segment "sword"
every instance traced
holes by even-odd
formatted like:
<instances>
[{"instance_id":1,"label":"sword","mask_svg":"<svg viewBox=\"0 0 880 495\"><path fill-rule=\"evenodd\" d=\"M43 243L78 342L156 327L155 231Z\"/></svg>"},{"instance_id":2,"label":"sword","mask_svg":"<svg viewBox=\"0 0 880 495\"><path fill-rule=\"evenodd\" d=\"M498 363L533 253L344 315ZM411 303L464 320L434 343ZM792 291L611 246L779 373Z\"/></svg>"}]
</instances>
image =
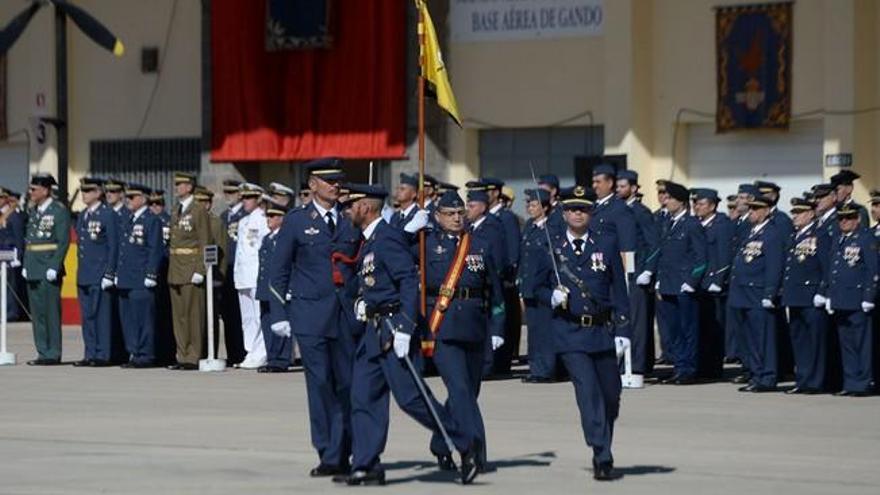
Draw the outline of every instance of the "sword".
<instances>
[{"instance_id":1,"label":"sword","mask_svg":"<svg viewBox=\"0 0 880 495\"><path fill-rule=\"evenodd\" d=\"M546 224L542 230L544 231L547 242L548 249L552 263L558 286L562 287L561 279L555 256L553 250L552 246L552 242L550 238L549 231ZM529 166L531 175L536 187L540 188L532 163L533 162L529 161Z\"/></svg>"}]
</instances>

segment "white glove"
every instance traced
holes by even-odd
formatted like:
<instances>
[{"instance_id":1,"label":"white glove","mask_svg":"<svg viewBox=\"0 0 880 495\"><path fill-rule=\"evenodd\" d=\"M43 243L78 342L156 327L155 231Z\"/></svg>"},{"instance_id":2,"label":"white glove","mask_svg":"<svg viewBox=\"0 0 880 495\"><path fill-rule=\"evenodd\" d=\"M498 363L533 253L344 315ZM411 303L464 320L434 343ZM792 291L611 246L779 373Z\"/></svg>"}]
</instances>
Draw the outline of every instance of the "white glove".
<instances>
[{"instance_id":1,"label":"white glove","mask_svg":"<svg viewBox=\"0 0 880 495\"><path fill-rule=\"evenodd\" d=\"M205 279L203 275L198 273L193 273L191 280L191 283L195 285L201 285L204 281Z\"/></svg>"},{"instance_id":2,"label":"white glove","mask_svg":"<svg viewBox=\"0 0 880 495\"><path fill-rule=\"evenodd\" d=\"M683 283L680 289L681 293L694 293L695 291L693 287L686 283Z\"/></svg>"},{"instance_id":3,"label":"white glove","mask_svg":"<svg viewBox=\"0 0 880 495\"><path fill-rule=\"evenodd\" d=\"M867 313L873 310L875 306L875 304L867 301L863 301L861 304L861 309L862 307L863 312Z\"/></svg>"},{"instance_id":4,"label":"white glove","mask_svg":"<svg viewBox=\"0 0 880 495\"><path fill-rule=\"evenodd\" d=\"M626 349L630 348L631 342L629 338L623 337L614 337L615 345L615 349L618 360L624 355Z\"/></svg>"},{"instance_id":5,"label":"white glove","mask_svg":"<svg viewBox=\"0 0 880 495\"><path fill-rule=\"evenodd\" d=\"M563 305L567 302L568 294L567 292L559 288L553 290L551 298L551 305L554 309Z\"/></svg>"},{"instance_id":6,"label":"white glove","mask_svg":"<svg viewBox=\"0 0 880 495\"><path fill-rule=\"evenodd\" d=\"M823 296L820 294L815 294L813 300L813 305L817 308L821 308L825 306L827 299Z\"/></svg>"},{"instance_id":7,"label":"white glove","mask_svg":"<svg viewBox=\"0 0 880 495\"><path fill-rule=\"evenodd\" d=\"M101 279L101 290L106 290L114 286L114 281L109 278L106 277Z\"/></svg>"},{"instance_id":8,"label":"white glove","mask_svg":"<svg viewBox=\"0 0 880 495\"><path fill-rule=\"evenodd\" d=\"M395 332L394 335L393 344L394 352L397 357L401 359L408 355L410 349L411 335L403 332Z\"/></svg>"},{"instance_id":9,"label":"white glove","mask_svg":"<svg viewBox=\"0 0 880 495\"><path fill-rule=\"evenodd\" d=\"M409 233L417 233L427 225L428 221L428 213L422 209L418 209L411 220L404 226L404 230Z\"/></svg>"},{"instance_id":10,"label":"white glove","mask_svg":"<svg viewBox=\"0 0 880 495\"><path fill-rule=\"evenodd\" d=\"M291 328L289 321L283 321L273 323L270 327L271 331L276 335L280 337L291 337L292 333Z\"/></svg>"},{"instance_id":11,"label":"white glove","mask_svg":"<svg viewBox=\"0 0 880 495\"><path fill-rule=\"evenodd\" d=\"M718 293L722 292L722 288L713 282L708 288L707 291L711 293Z\"/></svg>"},{"instance_id":12,"label":"white glove","mask_svg":"<svg viewBox=\"0 0 880 495\"><path fill-rule=\"evenodd\" d=\"M495 351L502 347L505 341L503 337L497 336L492 336L491 338L491 342L492 350Z\"/></svg>"},{"instance_id":13,"label":"white glove","mask_svg":"<svg viewBox=\"0 0 880 495\"><path fill-rule=\"evenodd\" d=\"M24 267L22 270L22 277L26 279L27 277L27 271Z\"/></svg>"},{"instance_id":14,"label":"white glove","mask_svg":"<svg viewBox=\"0 0 880 495\"><path fill-rule=\"evenodd\" d=\"M285 294L285 299L288 303L289 302L292 300L292 294L288 292L288 293Z\"/></svg>"},{"instance_id":15,"label":"white glove","mask_svg":"<svg viewBox=\"0 0 880 495\"><path fill-rule=\"evenodd\" d=\"M826 312L830 315L834 314L834 310L832 309L831 300L830 298L826 298L825 304L825 308Z\"/></svg>"},{"instance_id":16,"label":"white glove","mask_svg":"<svg viewBox=\"0 0 880 495\"><path fill-rule=\"evenodd\" d=\"M46 280L50 282L53 282L57 280L57 271L53 269L48 269L46 272Z\"/></svg>"},{"instance_id":17,"label":"white glove","mask_svg":"<svg viewBox=\"0 0 880 495\"><path fill-rule=\"evenodd\" d=\"M354 310L357 321L367 322L366 309L366 305L364 299L358 299L355 303Z\"/></svg>"},{"instance_id":18,"label":"white glove","mask_svg":"<svg viewBox=\"0 0 880 495\"><path fill-rule=\"evenodd\" d=\"M644 271L637 277L636 281L637 285L642 285L642 286L650 284L652 275L652 272L648 271Z\"/></svg>"},{"instance_id":19,"label":"white glove","mask_svg":"<svg viewBox=\"0 0 880 495\"><path fill-rule=\"evenodd\" d=\"M775 307L773 303L770 299L761 299L761 304L764 309L772 309Z\"/></svg>"},{"instance_id":20,"label":"white glove","mask_svg":"<svg viewBox=\"0 0 880 495\"><path fill-rule=\"evenodd\" d=\"M149 278L145 278L144 281L144 286L147 288L153 288L157 286L157 282L154 280Z\"/></svg>"},{"instance_id":21,"label":"white glove","mask_svg":"<svg viewBox=\"0 0 880 495\"><path fill-rule=\"evenodd\" d=\"M113 281L114 285L118 285L118 277L114 277Z\"/></svg>"},{"instance_id":22,"label":"white glove","mask_svg":"<svg viewBox=\"0 0 880 495\"><path fill-rule=\"evenodd\" d=\"M20 262L17 258L10 262L9 266L12 268L16 268L20 266L21 266L21 261Z\"/></svg>"}]
</instances>

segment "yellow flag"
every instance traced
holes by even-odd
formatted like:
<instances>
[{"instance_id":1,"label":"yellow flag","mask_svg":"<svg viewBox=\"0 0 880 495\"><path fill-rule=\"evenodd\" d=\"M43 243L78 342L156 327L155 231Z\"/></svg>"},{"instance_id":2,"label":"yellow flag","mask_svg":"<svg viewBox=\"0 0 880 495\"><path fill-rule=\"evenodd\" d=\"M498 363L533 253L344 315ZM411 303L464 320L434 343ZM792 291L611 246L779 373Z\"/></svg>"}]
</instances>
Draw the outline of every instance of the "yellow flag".
<instances>
[{"instance_id":1,"label":"yellow flag","mask_svg":"<svg viewBox=\"0 0 880 495\"><path fill-rule=\"evenodd\" d=\"M456 101L448 76L432 20L425 2L421 0L416 0L416 5L420 12L422 22L419 26L420 33L424 33L423 57L422 74L430 85L432 90L436 97L439 106L447 112L460 127L461 122Z\"/></svg>"}]
</instances>

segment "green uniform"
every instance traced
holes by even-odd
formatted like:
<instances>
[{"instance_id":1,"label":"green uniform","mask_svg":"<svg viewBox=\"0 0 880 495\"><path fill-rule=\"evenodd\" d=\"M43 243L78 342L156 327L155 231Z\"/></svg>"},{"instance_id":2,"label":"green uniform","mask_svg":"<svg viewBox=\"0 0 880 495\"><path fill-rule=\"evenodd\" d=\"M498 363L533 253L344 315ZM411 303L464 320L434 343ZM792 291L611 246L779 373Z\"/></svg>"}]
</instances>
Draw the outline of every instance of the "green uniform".
<instances>
[{"instance_id":1,"label":"green uniform","mask_svg":"<svg viewBox=\"0 0 880 495\"><path fill-rule=\"evenodd\" d=\"M64 272L64 259L68 249L69 239L70 214L66 207L53 198L45 208L33 208L29 213L26 231L26 245L23 263L33 321L33 330L35 345L39 359L61 360L61 288ZM49 281L47 277L48 270L54 270L56 274L55 281Z\"/></svg>"},{"instance_id":2,"label":"green uniform","mask_svg":"<svg viewBox=\"0 0 880 495\"><path fill-rule=\"evenodd\" d=\"M197 286L192 283L193 274L198 273L205 277L205 268L203 260L203 248L211 242L212 236L209 215L205 208L193 199L181 213L178 206L172 215L169 248L170 255L168 281L171 297L174 333L177 346L177 363L197 365L204 349L205 327L206 284L210 285L212 281L206 281Z\"/></svg>"}]
</instances>

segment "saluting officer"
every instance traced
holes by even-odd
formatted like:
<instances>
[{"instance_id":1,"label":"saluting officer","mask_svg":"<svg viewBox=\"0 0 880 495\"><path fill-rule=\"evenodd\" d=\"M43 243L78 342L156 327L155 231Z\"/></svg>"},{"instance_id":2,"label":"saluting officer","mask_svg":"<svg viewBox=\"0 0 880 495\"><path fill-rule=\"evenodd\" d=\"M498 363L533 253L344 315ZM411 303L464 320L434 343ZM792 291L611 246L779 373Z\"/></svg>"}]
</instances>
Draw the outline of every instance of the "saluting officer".
<instances>
[{"instance_id":1,"label":"saluting officer","mask_svg":"<svg viewBox=\"0 0 880 495\"><path fill-rule=\"evenodd\" d=\"M410 372L402 359L418 351L417 339L413 339L418 311L419 278L409 241L401 231L390 226L380 215L387 194L382 187L351 184L351 217L355 225L363 231L364 242L361 252L358 274L361 297L355 307L358 318L367 323L355 353L352 387L352 432L354 436L351 474L333 479L350 485L385 484L385 473L381 466L380 456L384 450L389 426L389 392L404 412L438 436L439 428L430 414L426 400L430 400L461 456L461 481L466 484L472 481L477 471L475 462L479 447L473 435L462 429L445 408L432 397L422 397ZM440 359L443 364L452 364L447 360ZM451 355L456 350L448 347Z\"/></svg>"},{"instance_id":2,"label":"saluting officer","mask_svg":"<svg viewBox=\"0 0 880 495\"><path fill-rule=\"evenodd\" d=\"M147 200L152 191L146 186L129 182L126 188L127 205L131 215L124 221L120 239L120 245L116 272L117 280L116 284L120 299L120 309L126 346L130 359L122 368L144 368L156 366L156 292L159 281L159 271L162 267L165 256L162 220L150 211L147 205Z\"/></svg>"},{"instance_id":3,"label":"saluting officer","mask_svg":"<svg viewBox=\"0 0 880 495\"><path fill-rule=\"evenodd\" d=\"M827 277L828 290L826 307L838 332L843 369L843 390L836 395L844 396L863 396L871 394L872 368L872 334L871 325L877 291L878 273L878 264L876 242L873 237L860 223L859 210L849 205L842 205L837 212L840 233L832 242L830 271Z\"/></svg>"},{"instance_id":4,"label":"saluting officer","mask_svg":"<svg viewBox=\"0 0 880 495\"><path fill-rule=\"evenodd\" d=\"M348 473L351 450L350 407L352 358L354 350L353 328L354 324L353 300L346 288L346 282L355 277L353 264L344 261L356 259L360 241L360 233L340 211L338 204L340 182L344 179L341 159L325 158L305 164L312 200L307 206L290 211L285 218L277 237L271 264L270 280L272 324L270 328L278 335L289 337L295 333L305 373L312 444L319 456L321 463L310 471L311 477L325 477Z\"/></svg>"},{"instance_id":5,"label":"saluting officer","mask_svg":"<svg viewBox=\"0 0 880 495\"><path fill-rule=\"evenodd\" d=\"M449 393L446 408L465 434L480 441L481 453L485 452L485 428L477 399L480 389L485 340L493 340L493 348L502 345L505 339L505 300L499 275L495 270L490 247L486 242L465 231L465 204L456 192L448 192L439 198L434 219L439 228L426 236L426 283L428 328L434 337L433 360ZM435 434L430 445L441 468L449 469L454 465L440 435ZM478 466L482 464L482 459L477 459Z\"/></svg>"},{"instance_id":6,"label":"saluting officer","mask_svg":"<svg viewBox=\"0 0 880 495\"><path fill-rule=\"evenodd\" d=\"M550 210L550 195L545 189L525 189L527 202L526 208L530 218L523 230L520 252L520 259L517 282L525 310L525 316L527 325L529 374L521 380L525 383L554 383L558 376L556 352L550 327L552 312L549 304L537 297L538 287L546 281L547 264L542 262L549 251L547 226Z\"/></svg>"},{"instance_id":7,"label":"saluting officer","mask_svg":"<svg viewBox=\"0 0 880 495\"><path fill-rule=\"evenodd\" d=\"M683 385L695 383L698 360L699 338L698 308L696 294L707 267L705 234L699 221L688 213L689 192L684 186L667 180L665 188L669 196L666 203L668 214L667 226L661 229L664 233L655 250L646 263L646 268L637 278L637 285L647 285L651 283L652 277L656 277L656 289L660 297L657 306L658 325L664 353L674 366L674 374L664 382Z\"/></svg>"},{"instance_id":8,"label":"saluting officer","mask_svg":"<svg viewBox=\"0 0 880 495\"><path fill-rule=\"evenodd\" d=\"M735 256L732 269L728 302L736 330L741 333L740 347L743 364L750 371L749 384L738 390L745 392L766 392L776 390L777 378L777 360L776 309L784 264L785 241L780 233L779 227L770 219L770 212L775 200L765 196L758 196L749 202L750 209L749 220L753 226L748 235L741 243Z\"/></svg>"},{"instance_id":9,"label":"saluting officer","mask_svg":"<svg viewBox=\"0 0 880 495\"><path fill-rule=\"evenodd\" d=\"M828 324L828 317L825 312L826 274L828 270L830 239L817 230L815 219L814 203L803 198L793 198L791 212L796 231L788 245L782 289L782 305L788 308L795 369L795 386L786 394L813 394L821 392L824 386Z\"/></svg>"},{"instance_id":10,"label":"saluting officer","mask_svg":"<svg viewBox=\"0 0 880 495\"><path fill-rule=\"evenodd\" d=\"M245 215L238 221L238 228L234 269L234 277L241 313L244 345L247 355L239 366L244 369L257 369L266 364L266 349L261 330L260 304L256 297L257 281L259 270L259 253L263 238L269 233L265 212L259 205L263 190L259 185L246 183L241 185L241 196Z\"/></svg>"},{"instance_id":11,"label":"saluting officer","mask_svg":"<svg viewBox=\"0 0 880 495\"><path fill-rule=\"evenodd\" d=\"M578 185L561 198L567 229L557 234L545 263L551 264L550 256L556 256L559 273L559 282L552 270L547 270L547 279L539 290L539 297L550 303L554 310L552 329L557 352L572 378L584 436L593 453L593 478L604 482L619 477L613 468L612 442L614 425L619 413L621 387L618 360L630 339L628 320L630 312L624 270L615 236L599 236L590 228L596 197L593 192Z\"/></svg>"},{"instance_id":12,"label":"saluting officer","mask_svg":"<svg viewBox=\"0 0 880 495\"><path fill-rule=\"evenodd\" d=\"M196 202L193 194L196 186L196 177L192 174L178 172L174 179L178 202L172 216L169 248L170 256L168 279L171 298L174 332L177 349L177 363L168 367L174 370L198 370L198 362L204 350L206 289L205 270L203 259L204 247L212 241L210 219L204 207Z\"/></svg>"},{"instance_id":13,"label":"saluting officer","mask_svg":"<svg viewBox=\"0 0 880 495\"><path fill-rule=\"evenodd\" d=\"M858 212L859 219L862 227L866 228L870 227L870 222L868 213L865 207L852 199L853 186L853 182L859 179L860 175L848 169L844 169L831 177L830 182L834 188L838 209L844 206L848 206Z\"/></svg>"},{"instance_id":14,"label":"saluting officer","mask_svg":"<svg viewBox=\"0 0 880 495\"><path fill-rule=\"evenodd\" d=\"M238 300L238 294L235 287L234 272L238 227L238 223L245 214L242 207L240 192L241 181L234 179L225 179L222 188L227 207L220 215L224 232L223 239L217 241L226 254L222 268L223 281L220 293L220 314L224 324L224 341L229 364L234 366L242 362L246 355L242 325L242 317Z\"/></svg>"},{"instance_id":15,"label":"saluting officer","mask_svg":"<svg viewBox=\"0 0 880 495\"><path fill-rule=\"evenodd\" d=\"M109 366L113 357L113 298L115 294L108 292L114 285L118 256L120 217L102 201L102 190L103 180L89 177L80 179L80 189L86 209L79 213L76 225L78 244L77 295L81 310L84 347L84 356L82 360L75 362L73 366Z\"/></svg>"},{"instance_id":16,"label":"saluting officer","mask_svg":"<svg viewBox=\"0 0 880 495\"><path fill-rule=\"evenodd\" d=\"M28 361L28 365L55 365L60 364L62 350L61 341L61 287L64 274L64 261L69 242L70 214L66 207L52 197L52 187L58 185L51 174L40 173L32 176L29 189L30 202L33 206L29 211L25 242L26 242L22 274L27 282L30 307L36 309L32 314L35 346L38 354L37 359Z\"/></svg>"},{"instance_id":17,"label":"saluting officer","mask_svg":"<svg viewBox=\"0 0 880 495\"><path fill-rule=\"evenodd\" d=\"M292 362L293 341L291 337L276 335L271 329L270 303L273 297L270 290L271 268L270 264L275 248L278 234L285 216L289 209L287 205L271 199L267 205L265 213L268 232L262 239L259 251L259 262L256 292L256 297L260 304L260 314L261 328L267 355L266 364L256 370L261 373L279 373L288 372Z\"/></svg>"},{"instance_id":18,"label":"saluting officer","mask_svg":"<svg viewBox=\"0 0 880 495\"><path fill-rule=\"evenodd\" d=\"M633 373L643 375L652 371L654 364L654 330L655 298L653 288L649 285L640 286L634 283L635 276L630 273L629 296L631 314L630 323L632 331L632 345L631 360ZM622 170L617 173L616 195L628 206L634 218L636 238L634 261L635 274L641 274L645 269L647 260L656 247L659 240L658 228L653 214L639 199L638 173L630 170Z\"/></svg>"}]
</instances>

